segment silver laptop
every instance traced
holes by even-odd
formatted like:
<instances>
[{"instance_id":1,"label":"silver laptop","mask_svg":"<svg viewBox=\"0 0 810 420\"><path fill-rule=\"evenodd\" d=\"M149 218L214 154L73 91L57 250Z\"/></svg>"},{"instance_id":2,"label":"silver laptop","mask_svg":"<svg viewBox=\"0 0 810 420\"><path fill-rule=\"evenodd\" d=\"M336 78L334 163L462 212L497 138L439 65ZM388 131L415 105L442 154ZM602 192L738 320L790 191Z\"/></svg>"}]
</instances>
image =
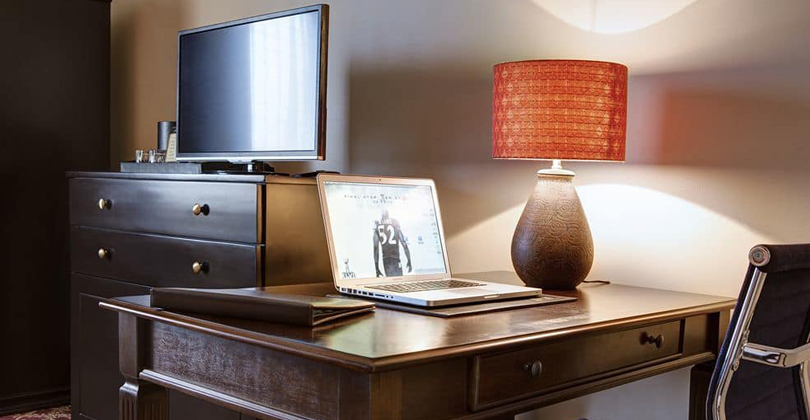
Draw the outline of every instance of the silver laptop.
<instances>
[{"instance_id":1,"label":"silver laptop","mask_svg":"<svg viewBox=\"0 0 810 420\"><path fill-rule=\"evenodd\" d=\"M387 300L421 306L437 306L535 296L542 294L540 289L473 280L453 278L450 271L438 201L434 182L429 179L419 179L319 174L317 180L335 286L342 293Z\"/></svg>"}]
</instances>

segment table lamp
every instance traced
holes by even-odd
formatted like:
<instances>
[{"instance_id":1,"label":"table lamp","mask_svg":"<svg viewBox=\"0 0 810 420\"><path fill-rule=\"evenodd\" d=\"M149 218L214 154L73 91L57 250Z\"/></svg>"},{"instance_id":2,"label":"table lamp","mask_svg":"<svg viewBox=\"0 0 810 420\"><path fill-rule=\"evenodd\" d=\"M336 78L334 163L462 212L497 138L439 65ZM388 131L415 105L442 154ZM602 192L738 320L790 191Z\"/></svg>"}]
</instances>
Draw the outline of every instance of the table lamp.
<instances>
[{"instance_id":1,"label":"table lamp","mask_svg":"<svg viewBox=\"0 0 810 420\"><path fill-rule=\"evenodd\" d=\"M625 161L625 149L628 67L617 63L575 60L532 60L496 64L494 68L493 109L493 159L552 160L552 167L537 172L537 183L516 227L511 248L511 257L516 272L527 285L551 289L573 289L585 279L593 263L593 243L588 223L572 181L575 172L562 169L561 160Z\"/></svg>"}]
</instances>

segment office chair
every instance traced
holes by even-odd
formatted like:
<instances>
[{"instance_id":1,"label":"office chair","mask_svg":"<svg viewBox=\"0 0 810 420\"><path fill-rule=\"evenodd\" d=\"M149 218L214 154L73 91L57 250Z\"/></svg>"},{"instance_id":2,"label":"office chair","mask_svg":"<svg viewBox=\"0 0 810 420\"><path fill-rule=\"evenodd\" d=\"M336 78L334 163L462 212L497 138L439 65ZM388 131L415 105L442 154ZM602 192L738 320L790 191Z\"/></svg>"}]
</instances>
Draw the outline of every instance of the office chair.
<instances>
[{"instance_id":1,"label":"office chair","mask_svg":"<svg viewBox=\"0 0 810 420\"><path fill-rule=\"evenodd\" d=\"M749 267L725 339L718 356L718 361L711 378L707 401L707 420L810 420L808 393L810 385L810 303L810 244L794 245L757 245L749 253Z\"/></svg>"}]
</instances>

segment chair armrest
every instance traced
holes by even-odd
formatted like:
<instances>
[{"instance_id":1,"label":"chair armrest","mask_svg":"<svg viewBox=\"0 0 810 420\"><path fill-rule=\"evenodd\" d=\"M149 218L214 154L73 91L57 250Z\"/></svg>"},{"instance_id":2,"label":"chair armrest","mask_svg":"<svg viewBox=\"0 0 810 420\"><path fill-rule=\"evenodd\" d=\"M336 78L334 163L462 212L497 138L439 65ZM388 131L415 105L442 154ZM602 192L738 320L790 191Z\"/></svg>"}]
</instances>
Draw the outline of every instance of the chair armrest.
<instances>
[{"instance_id":1,"label":"chair armrest","mask_svg":"<svg viewBox=\"0 0 810 420\"><path fill-rule=\"evenodd\" d=\"M748 343L743 346L742 353L742 359L762 364L783 368L788 368L796 366L810 360L810 343L794 349L785 349L752 343Z\"/></svg>"}]
</instances>

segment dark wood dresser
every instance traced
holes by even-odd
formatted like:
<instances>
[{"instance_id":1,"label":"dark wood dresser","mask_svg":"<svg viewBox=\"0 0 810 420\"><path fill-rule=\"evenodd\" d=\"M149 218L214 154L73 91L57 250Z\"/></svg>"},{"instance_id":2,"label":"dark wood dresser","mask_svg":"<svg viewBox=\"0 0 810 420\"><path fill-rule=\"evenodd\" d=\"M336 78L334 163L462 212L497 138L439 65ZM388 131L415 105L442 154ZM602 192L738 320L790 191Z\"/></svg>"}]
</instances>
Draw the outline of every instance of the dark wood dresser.
<instances>
[{"instance_id":1,"label":"dark wood dresser","mask_svg":"<svg viewBox=\"0 0 810 420\"><path fill-rule=\"evenodd\" d=\"M179 175L70 172L69 179L71 310L71 374L73 419L112 420L118 418L118 389L125 382L118 369L118 320L115 314L99 308L98 303L107 297L148 294L151 287L195 287L218 288L293 284L331 281L331 271L314 179L258 175ZM241 419L240 414L174 392L169 397L170 419Z\"/></svg>"}]
</instances>

